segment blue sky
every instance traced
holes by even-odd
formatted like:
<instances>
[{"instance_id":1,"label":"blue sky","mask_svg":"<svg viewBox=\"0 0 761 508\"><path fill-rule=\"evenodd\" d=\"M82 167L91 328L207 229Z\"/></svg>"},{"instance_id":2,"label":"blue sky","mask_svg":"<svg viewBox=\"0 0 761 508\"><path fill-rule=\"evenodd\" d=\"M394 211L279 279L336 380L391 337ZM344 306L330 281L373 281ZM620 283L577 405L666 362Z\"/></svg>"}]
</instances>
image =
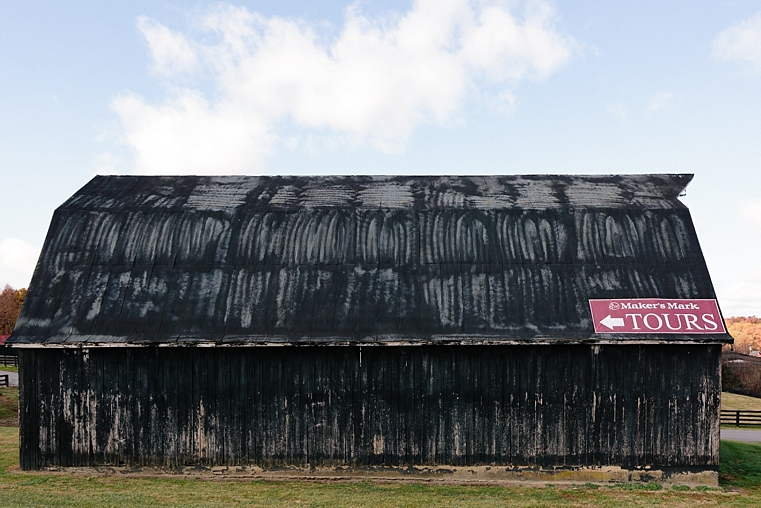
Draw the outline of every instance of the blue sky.
<instances>
[{"instance_id":1,"label":"blue sky","mask_svg":"<svg viewBox=\"0 0 761 508\"><path fill-rule=\"evenodd\" d=\"M761 182L761 6L757 1L519 2L448 0L413 2L288 2L0 2L0 171L4 202L0 216L0 284L27 285L54 208L96 174L353 174L696 173L683 201L690 207L724 315L761 315Z\"/></svg>"}]
</instances>

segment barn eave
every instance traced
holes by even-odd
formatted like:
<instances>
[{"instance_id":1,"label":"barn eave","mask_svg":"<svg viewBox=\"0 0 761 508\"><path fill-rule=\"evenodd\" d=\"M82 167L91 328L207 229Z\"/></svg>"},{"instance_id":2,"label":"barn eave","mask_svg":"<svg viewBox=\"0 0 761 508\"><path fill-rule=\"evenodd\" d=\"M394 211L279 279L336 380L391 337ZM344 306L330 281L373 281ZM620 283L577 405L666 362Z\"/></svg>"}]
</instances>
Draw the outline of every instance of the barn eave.
<instances>
[{"instance_id":1,"label":"barn eave","mask_svg":"<svg viewBox=\"0 0 761 508\"><path fill-rule=\"evenodd\" d=\"M90 336L76 335L49 337L42 343L31 337L15 337L13 347L26 349L49 348L132 347L273 347L294 346L298 347L341 346L414 346L447 345L452 346L475 345L489 346L510 345L627 345L688 344L720 345L733 343L733 338L728 334L704 335L693 335L597 334L593 336L570 336L501 337L493 335L471 334L449 334L424 337L384 335L367 336L358 338L336 337L303 337L297 338L285 336L225 336L215 339L207 337L180 336L174 337L142 337L138 339L132 336Z\"/></svg>"}]
</instances>

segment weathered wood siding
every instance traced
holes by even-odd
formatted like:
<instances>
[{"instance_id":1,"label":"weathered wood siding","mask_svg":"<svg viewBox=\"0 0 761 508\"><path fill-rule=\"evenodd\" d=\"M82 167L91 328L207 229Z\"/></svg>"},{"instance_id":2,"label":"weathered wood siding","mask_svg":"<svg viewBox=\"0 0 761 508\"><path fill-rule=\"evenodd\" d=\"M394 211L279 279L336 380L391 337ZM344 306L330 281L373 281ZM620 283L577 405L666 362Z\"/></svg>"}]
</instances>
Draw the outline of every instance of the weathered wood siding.
<instances>
[{"instance_id":1,"label":"weathered wood siding","mask_svg":"<svg viewBox=\"0 0 761 508\"><path fill-rule=\"evenodd\" d=\"M309 347L254 348L145 348L21 349L21 468L30 469L52 465L200 465L319 466L501 465L556 467L608 465L717 469L719 457L720 345L604 346L568 345L556 346Z\"/></svg>"}]
</instances>

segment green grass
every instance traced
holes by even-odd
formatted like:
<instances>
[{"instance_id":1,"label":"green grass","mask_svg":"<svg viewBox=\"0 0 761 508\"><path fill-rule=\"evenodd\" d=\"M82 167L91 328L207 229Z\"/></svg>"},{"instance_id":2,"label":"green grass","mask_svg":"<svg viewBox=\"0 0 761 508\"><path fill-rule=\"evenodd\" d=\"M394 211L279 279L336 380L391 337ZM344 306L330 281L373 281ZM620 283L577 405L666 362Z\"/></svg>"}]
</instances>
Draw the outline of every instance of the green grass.
<instances>
[{"instance_id":1,"label":"green grass","mask_svg":"<svg viewBox=\"0 0 761 508\"><path fill-rule=\"evenodd\" d=\"M0 371L18 373L18 367L16 366L8 366L0 365Z\"/></svg>"},{"instance_id":2,"label":"green grass","mask_svg":"<svg viewBox=\"0 0 761 508\"><path fill-rule=\"evenodd\" d=\"M76 506L89 507L112 506L247 506L370 507L374 508L432 506L461 507L551 507L591 506L608 507L631 506L658 506L671 507L718 506L753 507L761 506L761 447L729 442L722 442L722 489L692 488L688 487L664 488L657 484L585 485L563 486L558 485L501 487L440 486L418 484L375 484L370 482L352 483L273 482L244 480L224 481L213 479L87 477L70 474L24 473L18 471L18 428L0 428L0 506Z\"/></svg>"},{"instance_id":3,"label":"green grass","mask_svg":"<svg viewBox=\"0 0 761 508\"><path fill-rule=\"evenodd\" d=\"M761 410L761 398L753 397L726 392L722 392L721 399L721 410Z\"/></svg>"},{"instance_id":4,"label":"green grass","mask_svg":"<svg viewBox=\"0 0 761 508\"><path fill-rule=\"evenodd\" d=\"M19 392L17 387L2 387L0 390L0 419L11 418L16 418L18 415L18 404Z\"/></svg>"},{"instance_id":5,"label":"green grass","mask_svg":"<svg viewBox=\"0 0 761 508\"><path fill-rule=\"evenodd\" d=\"M761 489L761 446L757 445L730 441L722 441L721 446L721 454L720 477L721 482L731 486Z\"/></svg>"}]
</instances>

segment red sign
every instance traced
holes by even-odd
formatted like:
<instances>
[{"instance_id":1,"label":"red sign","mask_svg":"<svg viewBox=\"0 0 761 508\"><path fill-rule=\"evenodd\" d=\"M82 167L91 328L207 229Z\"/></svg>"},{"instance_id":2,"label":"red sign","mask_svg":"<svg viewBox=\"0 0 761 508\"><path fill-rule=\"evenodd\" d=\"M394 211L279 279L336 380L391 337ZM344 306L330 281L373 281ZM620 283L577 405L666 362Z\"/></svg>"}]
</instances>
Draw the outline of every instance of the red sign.
<instances>
[{"instance_id":1,"label":"red sign","mask_svg":"<svg viewBox=\"0 0 761 508\"><path fill-rule=\"evenodd\" d=\"M726 333L716 300L710 299L653 299L611 299L589 300L594 326L595 333L660 334L715 334Z\"/></svg>"}]
</instances>

